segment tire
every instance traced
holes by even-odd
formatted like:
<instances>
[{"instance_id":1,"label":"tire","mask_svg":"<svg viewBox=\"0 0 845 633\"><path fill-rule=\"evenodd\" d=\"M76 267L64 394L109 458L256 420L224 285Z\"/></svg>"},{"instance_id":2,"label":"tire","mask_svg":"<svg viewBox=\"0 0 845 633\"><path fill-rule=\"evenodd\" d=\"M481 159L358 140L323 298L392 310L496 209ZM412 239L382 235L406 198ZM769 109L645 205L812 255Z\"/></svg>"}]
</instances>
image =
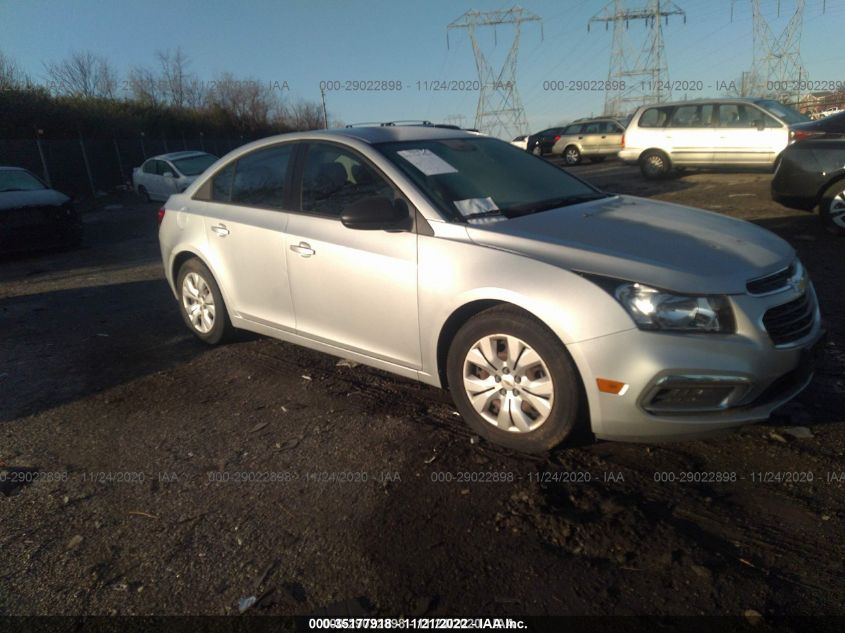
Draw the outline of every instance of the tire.
<instances>
[{"instance_id":1,"label":"tire","mask_svg":"<svg viewBox=\"0 0 845 633\"><path fill-rule=\"evenodd\" d=\"M207 267L198 258L191 258L180 267L177 277L177 290L180 312L185 323L195 336L207 344L215 345L230 338L234 329L230 321L223 297L213 276ZM193 310L192 306L200 306ZM197 292L192 292L192 288Z\"/></svg>"},{"instance_id":2,"label":"tire","mask_svg":"<svg viewBox=\"0 0 845 633\"><path fill-rule=\"evenodd\" d=\"M580 151L577 147L573 145L569 145L563 151L562 155L564 162L567 166L574 166L579 164L582 160Z\"/></svg>"},{"instance_id":3,"label":"tire","mask_svg":"<svg viewBox=\"0 0 845 633\"><path fill-rule=\"evenodd\" d=\"M819 214L822 222L826 229L832 233L839 235L845 235L845 178L832 184L825 192L822 196L819 205Z\"/></svg>"},{"instance_id":4,"label":"tire","mask_svg":"<svg viewBox=\"0 0 845 633\"><path fill-rule=\"evenodd\" d=\"M536 144L532 150L533 155L542 157L543 153L539 144L540 143Z\"/></svg>"},{"instance_id":5,"label":"tire","mask_svg":"<svg viewBox=\"0 0 845 633\"><path fill-rule=\"evenodd\" d=\"M152 200L146 188L143 185L138 187L138 193L141 198L146 202L152 202Z\"/></svg>"},{"instance_id":6,"label":"tire","mask_svg":"<svg viewBox=\"0 0 845 633\"><path fill-rule=\"evenodd\" d=\"M582 409L580 382L577 371L564 347L550 330L528 315L508 307L494 307L473 317L458 330L448 352L447 376L454 403L469 426L479 435L494 443L523 452L536 453L547 451L564 441L578 426ZM530 393L525 387L527 379L535 385ZM506 337L511 337L512 346L505 345ZM525 364L526 354L530 354L529 364Z\"/></svg>"},{"instance_id":7,"label":"tire","mask_svg":"<svg viewBox=\"0 0 845 633\"><path fill-rule=\"evenodd\" d=\"M668 175L671 170L671 166L669 158L664 152L656 150L651 150L642 154L639 160L640 168L642 175L647 179L654 180L664 178Z\"/></svg>"}]
</instances>

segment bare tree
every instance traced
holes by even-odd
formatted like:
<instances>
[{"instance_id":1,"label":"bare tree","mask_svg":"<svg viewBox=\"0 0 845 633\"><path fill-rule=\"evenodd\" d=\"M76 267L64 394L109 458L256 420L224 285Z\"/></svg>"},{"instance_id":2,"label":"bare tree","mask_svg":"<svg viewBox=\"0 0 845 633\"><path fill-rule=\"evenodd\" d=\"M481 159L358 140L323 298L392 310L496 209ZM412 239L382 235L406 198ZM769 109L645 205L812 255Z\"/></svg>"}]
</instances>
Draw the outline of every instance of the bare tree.
<instances>
[{"instance_id":1,"label":"bare tree","mask_svg":"<svg viewBox=\"0 0 845 633\"><path fill-rule=\"evenodd\" d=\"M222 73L212 84L208 92L208 104L230 113L242 130L249 131L255 130L269 125L274 114L279 110L279 99L269 84L252 78L242 79L237 79L230 73Z\"/></svg>"},{"instance_id":2,"label":"bare tree","mask_svg":"<svg viewBox=\"0 0 845 633\"><path fill-rule=\"evenodd\" d=\"M45 69L53 85L54 90L59 94L87 97L98 97L115 98L117 86L117 73L111 64L103 57L88 51L75 51L64 61L45 64Z\"/></svg>"},{"instance_id":3,"label":"bare tree","mask_svg":"<svg viewBox=\"0 0 845 633\"><path fill-rule=\"evenodd\" d=\"M281 120L276 122L296 130L305 130L320 129L325 127L325 119L323 109L319 104L300 99L295 102L286 104L283 108L281 114Z\"/></svg>"},{"instance_id":4,"label":"bare tree","mask_svg":"<svg viewBox=\"0 0 845 633\"><path fill-rule=\"evenodd\" d=\"M14 59L6 55L0 50L0 91L5 90L19 89L28 85L32 82L29 77L20 67Z\"/></svg>"},{"instance_id":5,"label":"bare tree","mask_svg":"<svg viewBox=\"0 0 845 633\"><path fill-rule=\"evenodd\" d=\"M167 101L170 105L177 107L198 107L203 104L205 93L202 84L193 73L189 72L190 58L182 51L181 47L177 47L175 51L157 51L157 57L161 71L161 81Z\"/></svg>"},{"instance_id":6,"label":"bare tree","mask_svg":"<svg viewBox=\"0 0 845 633\"><path fill-rule=\"evenodd\" d=\"M153 71L144 67L133 67L129 73L127 83L130 98L143 104L150 106L162 105L165 101L165 96L159 79Z\"/></svg>"}]
</instances>

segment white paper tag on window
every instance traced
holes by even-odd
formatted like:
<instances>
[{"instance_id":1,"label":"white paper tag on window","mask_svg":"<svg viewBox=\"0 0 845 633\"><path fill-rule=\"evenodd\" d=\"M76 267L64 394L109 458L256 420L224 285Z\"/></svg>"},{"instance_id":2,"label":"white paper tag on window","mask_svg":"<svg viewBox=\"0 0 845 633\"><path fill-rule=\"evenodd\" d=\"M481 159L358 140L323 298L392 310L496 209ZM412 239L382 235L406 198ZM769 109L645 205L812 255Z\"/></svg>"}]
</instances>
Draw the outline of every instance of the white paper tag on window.
<instances>
[{"instance_id":1,"label":"white paper tag on window","mask_svg":"<svg viewBox=\"0 0 845 633\"><path fill-rule=\"evenodd\" d=\"M478 198L459 200L453 201L456 207L463 217L468 217L489 214L499 210L492 198L488 197L484 198Z\"/></svg>"},{"instance_id":2,"label":"white paper tag on window","mask_svg":"<svg viewBox=\"0 0 845 633\"><path fill-rule=\"evenodd\" d=\"M457 173L457 169L428 149L409 149L396 152L415 167L425 175L430 176L449 173Z\"/></svg>"}]
</instances>

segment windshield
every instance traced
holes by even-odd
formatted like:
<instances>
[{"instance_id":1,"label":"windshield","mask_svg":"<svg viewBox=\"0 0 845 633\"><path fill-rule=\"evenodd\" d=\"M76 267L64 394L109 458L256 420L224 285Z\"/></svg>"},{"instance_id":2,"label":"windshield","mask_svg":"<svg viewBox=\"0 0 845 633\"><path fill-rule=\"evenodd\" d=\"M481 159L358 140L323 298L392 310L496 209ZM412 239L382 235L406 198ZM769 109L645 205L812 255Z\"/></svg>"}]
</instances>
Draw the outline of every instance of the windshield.
<instances>
[{"instance_id":1,"label":"windshield","mask_svg":"<svg viewBox=\"0 0 845 633\"><path fill-rule=\"evenodd\" d=\"M458 221L496 221L607 196L560 169L505 142L493 138L451 139L384 143L377 145L379 150L413 180L444 213L446 217Z\"/></svg>"},{"instance_id":2,"label":"windshield","mask_svg":"<svg viewBox=\"0 0 845 633\"><path fill-rule=\"evenodd\" d=\"M202 173L217 160L217 157L209 154L199 155L171 161L181 174L188 176L194 176Z\"/></svg>"},{"instance_id":3,"label":"windshield","mask_svg":"<svg viewBox=\"0 0 845 633\"><path fill-rule=\"evenodd\" d=\"M48 189L45 185L33 175L26 171L14 169L12 170L0 170L0 193L14 191L31 191Z\"/></svg>"},{"instance_id":4,"label":"windshield","mask_svg":"<svg viewBox=\"0 0 845 633\"><path fill-rule=\"evenodd\" d=\"M775 100L760 100L755 103L788 124L793 124L811 121L808 117L789 107Z\"/></svg>"}]
</instances>

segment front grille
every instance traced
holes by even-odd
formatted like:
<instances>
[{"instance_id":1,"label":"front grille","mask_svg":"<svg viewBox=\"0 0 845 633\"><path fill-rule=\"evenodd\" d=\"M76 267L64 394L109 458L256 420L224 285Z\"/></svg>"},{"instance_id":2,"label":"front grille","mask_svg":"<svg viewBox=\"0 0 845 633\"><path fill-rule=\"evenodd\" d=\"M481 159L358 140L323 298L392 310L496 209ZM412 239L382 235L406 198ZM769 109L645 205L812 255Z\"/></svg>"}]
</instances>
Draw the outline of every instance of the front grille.
<instances>
[{"instance_id":1,"label":"front grille","mask_svg":"<svg viewBox=\"0 0 845 633\"><path fill-rule=\"evenodd\" d=\"M798 341L810 333L814 325L816 306L816 302L811 289L799 298L784 304L768 309L763 318L763 324L771 339L775 345L783 345Z\"/></svg>"},{"instance_id":2,"label":"front grille","mask_svg":"<svg viewBox=\"0 0 845 633\"><path fill-rule=\"evenodd\" d=\"M777 291L787 287L789 279L795 274L795 263L786 268L766 276L749 281L746 285L747 291L753 295L762 295Z\"/></svg>"}]
</instances>

